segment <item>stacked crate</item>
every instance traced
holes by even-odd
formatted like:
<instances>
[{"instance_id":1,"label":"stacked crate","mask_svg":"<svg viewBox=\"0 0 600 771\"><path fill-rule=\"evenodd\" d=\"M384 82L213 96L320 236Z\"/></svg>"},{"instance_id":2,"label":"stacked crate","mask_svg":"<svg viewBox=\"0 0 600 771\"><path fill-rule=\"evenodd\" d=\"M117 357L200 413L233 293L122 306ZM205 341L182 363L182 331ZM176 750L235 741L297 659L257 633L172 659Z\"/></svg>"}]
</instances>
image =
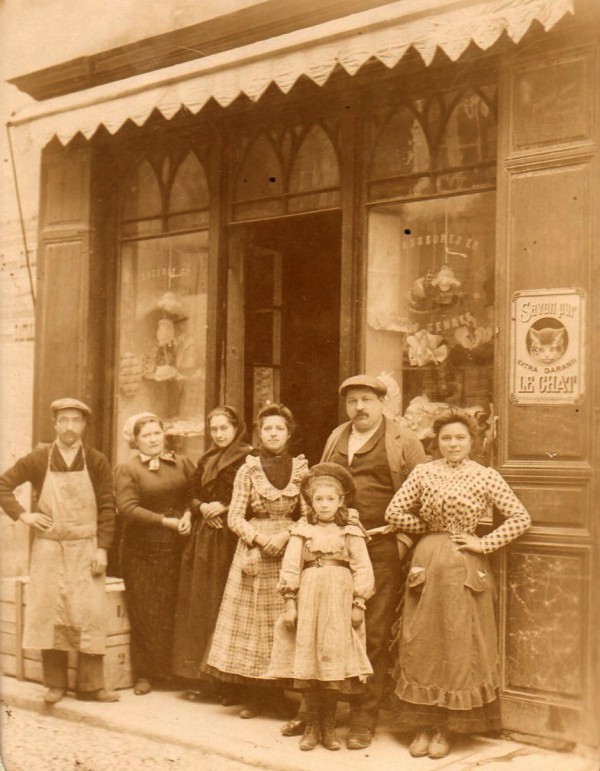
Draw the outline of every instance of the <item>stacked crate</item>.
<instances>
[{"instance_id":1,"label":"stacked crate","mask_svg":"<svg viewBox=\"0 0 600 771\"><path fill-rule=\"evenodd\" d=\"M41 651L23 649L22 645L24 620L27 601L27 577L16 578L5 578L0 581L0 663L3 674L10 675L20 679L42 682ZM106 578L108 624L107 629L106 651L104 659L105 684L107 689L121 689L131 687L132 683L130 656L130 628L125 601L125 591L122 579L114 578ZM69 684L72 689L75 684L75 675L76 653L69 653Z\"/></svg>"}]
</instances>

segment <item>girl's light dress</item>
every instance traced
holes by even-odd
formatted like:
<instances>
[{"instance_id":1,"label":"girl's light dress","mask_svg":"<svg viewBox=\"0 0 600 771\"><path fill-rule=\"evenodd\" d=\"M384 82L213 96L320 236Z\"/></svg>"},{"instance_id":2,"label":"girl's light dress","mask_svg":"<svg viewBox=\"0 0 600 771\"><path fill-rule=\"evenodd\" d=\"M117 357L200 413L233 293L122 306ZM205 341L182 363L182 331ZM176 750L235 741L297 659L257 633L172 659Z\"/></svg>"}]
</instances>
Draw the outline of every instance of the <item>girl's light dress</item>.
<instances>
[{"instance_id":1,"label":"girl's light dress","mask_svg":"<svg viewBox=\"0 0 600 771\"><path fill-rule=\"evenodd\" d=\"M295 631L287 629L281 616L275 625L274 640L268 676L288 681L287 685L299 688L314 687L317 681L324 687L347 692L359 691L372 669L366 653L364 621L358 629L354 629L351 622L353 598L369 599L374 592L374 578L363 531L355 525L338 526L334 529L309 524L304 518L293 526L283 561L278 588L284 597L297 596L298 619Z\"/></svg>"}]
</instances>

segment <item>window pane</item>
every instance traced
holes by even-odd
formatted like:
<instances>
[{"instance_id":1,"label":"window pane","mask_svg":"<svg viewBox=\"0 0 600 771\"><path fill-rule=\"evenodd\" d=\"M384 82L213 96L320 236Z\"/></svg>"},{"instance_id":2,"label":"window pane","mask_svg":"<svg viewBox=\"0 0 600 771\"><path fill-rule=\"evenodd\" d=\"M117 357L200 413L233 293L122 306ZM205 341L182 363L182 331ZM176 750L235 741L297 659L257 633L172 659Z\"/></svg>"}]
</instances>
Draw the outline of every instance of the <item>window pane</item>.
<instances>
[{"instance_id":1,"label":"window pane","mask_svg":"<svg viewBox=\"0 0 600 771\"><path fill-rule=\"evenodd\" d=\"M406 417L424 441L431 436L431 425L436 414L448 403L472 410L483 426L492 411L493 387L494 272L495 192L484 192L449 198L374 207L369 216L368 314L366 342L367 372L389 374L392 396L390 409Z\"/></svg>"},{"instance_id":2,"label":"window pane","mask_svg":"<svg viewBox=\"0 0 600 771\"><path fill-rule=\"evenodd\" d=\"M162 204L160 188L154 170L148 161L143 161L137 168L124 192L122 218L128 220L142 218L149 218L162 214Z\"/></svg>"},{"instance_id":3,"label":"window pane","mask_svg":"<svg viewBox=\"0 0 600 771\"><path fill-rule=\"evenodd\" d=\"M117 411L118 460L122 461L131 453L122 436L123 422L131 415L144 411L154 412L164 419L171 449L187 453L194 460L202 452L204 428L205 374L207 310L207 268L208 234L202 232L125 244L122 248Z\"/></svg>"},{"instance_id":4,"label":"window pane","mask_svg":"<svg viewBox=\"0 0 600 771\"><path fill-rule=\"evenodd\" d=\"M193 209L208 208L209 200L208 185L204 169L195 155L190 150L177 171L170 195L169 211L173 213Z\"/></svg>"}]
</instances>

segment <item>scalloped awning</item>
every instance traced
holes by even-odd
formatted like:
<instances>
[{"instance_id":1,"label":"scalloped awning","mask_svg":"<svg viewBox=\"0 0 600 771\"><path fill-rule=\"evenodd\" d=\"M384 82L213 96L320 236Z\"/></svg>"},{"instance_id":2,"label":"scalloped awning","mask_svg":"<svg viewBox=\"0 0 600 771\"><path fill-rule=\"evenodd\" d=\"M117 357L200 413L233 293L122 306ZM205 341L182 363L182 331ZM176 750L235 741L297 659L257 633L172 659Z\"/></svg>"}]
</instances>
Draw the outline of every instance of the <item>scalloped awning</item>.
<instances>
[{"instance_id":1,"label":"scalloped awning","mask_svg":"<svg viewBox=\"0 0 600 771\"><path fill-rule=\"evenodd\" d=\"M254 101L258 100L270 84L275 84L286 94L302 75L323 86L337 65L353 76L368 59L375 58L389 68L394 67L412 46L428 66L440 48L451 60L456 61L472 42L485 51L505 32L516 44L536 19L547 31L567 13L573 13L573 0L401 0L390 4L221 53L31 105L16 115L10 125L20 127L34 143L44 144L56 136L64 145L79 132L89 139L101 125L114 135L128 119L141 126L155 109L169 120L184 106L195 114L212 98L225 107L242 94Z\"/></svg>"}]
</instances>

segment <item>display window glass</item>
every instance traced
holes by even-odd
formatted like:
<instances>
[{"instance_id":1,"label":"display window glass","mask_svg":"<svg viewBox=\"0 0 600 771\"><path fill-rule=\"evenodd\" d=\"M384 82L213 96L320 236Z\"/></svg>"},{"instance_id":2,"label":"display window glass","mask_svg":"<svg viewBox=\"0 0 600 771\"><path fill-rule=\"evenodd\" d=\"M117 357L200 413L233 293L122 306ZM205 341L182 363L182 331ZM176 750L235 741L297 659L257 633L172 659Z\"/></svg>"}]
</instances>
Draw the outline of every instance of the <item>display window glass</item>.
<instances>
[{"instance_id":1,"label":"display window glass","mask_svg":"<svg viewBox=\"0 0 600 771\"><path fill-rule=\"evenodd\" d=\"M194 460L203 452L206 371L208 232L205 228L190 232L173 232L178 224L184 230L207 223L208 189L203 169L195 156L189 152L177 169L173 169L168 155L164 160L158 181L163 191L159 199L167 204L153 221L161 233L151 238L128 238L129 234L144 232L132 228L131 211L146 217L151 213L147 205L150 165L144 161L138 168L134 184L126 188L123 210L121 255L119 273L118 325L118 353L116 387L116 454L118 463L129 457L131 451L122 432L125 421L133 415L147 411L157 414L164 422L168 448L187 455ZM158 205L154 195L152 209ZM148 187L140 184L141 176Z\"/></svg>"},{"instance_id":2,"label":"display window glass","mask_svg":"<svg viewBox=\"0 0 600 771\"><path fill-rule=\"evenodd\" d=\"M367 371L383 376L389 386L387 412L403 419L416 431L428 450L434 452L431 442L433 420L448 404L466 408L480 423L484 437L477 459L489 463L491 459L490 423L493 413L494 309L495 191L463 194L451 197L374 206L368 214L368 267L366 357Z\"/></svg>"}]
</instances>

